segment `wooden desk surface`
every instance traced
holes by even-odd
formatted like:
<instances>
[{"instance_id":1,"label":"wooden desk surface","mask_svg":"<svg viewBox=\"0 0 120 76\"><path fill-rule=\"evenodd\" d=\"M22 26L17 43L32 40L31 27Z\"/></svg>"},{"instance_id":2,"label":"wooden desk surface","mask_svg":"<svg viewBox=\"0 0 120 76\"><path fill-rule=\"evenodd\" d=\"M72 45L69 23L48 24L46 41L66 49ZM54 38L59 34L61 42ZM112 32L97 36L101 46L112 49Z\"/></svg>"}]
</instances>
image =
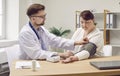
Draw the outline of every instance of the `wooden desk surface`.
<instances>
[{"instance_id":1,"label":"wooden desk surface","mask_svg":"<svg viewBox=\"0 0 120 76\"><path fill-rule=\"evenodd\" d=\"M114 57L109 57L99 58L89 59L75 62L66 64L63 64L59 62L60 63L53 63L45 61L39 61L41 66L39 70L38 68L38 70L34 72L30 69L16 69L15 66L15 61L13 64L11 68L10 76L99 76L114 75L120 75L120 69L104 70L99 70L89 64L90 61L105 61L116 60L120 60L120 56L112 56Z\"/></svg>"}]
</instances>

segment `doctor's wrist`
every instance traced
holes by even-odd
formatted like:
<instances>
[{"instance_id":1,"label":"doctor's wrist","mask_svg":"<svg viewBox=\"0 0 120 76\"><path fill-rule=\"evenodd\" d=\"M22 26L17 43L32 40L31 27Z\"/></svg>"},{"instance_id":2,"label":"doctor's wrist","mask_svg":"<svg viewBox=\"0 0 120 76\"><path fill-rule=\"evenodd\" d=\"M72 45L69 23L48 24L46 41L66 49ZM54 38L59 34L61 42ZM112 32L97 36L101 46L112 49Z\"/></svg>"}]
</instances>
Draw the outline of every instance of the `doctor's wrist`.
<instances>
[{"instance_id":1,"label":"doctor's wrist","mask_svg":"<svg viewBox=\"0 0 120 76\"><path fill-rule=\"evenodd\" d=\"M78 45L82 45L82 43L80 42L76 42L78 41L74 42L74 46Z\"/></svg>"}]
</instances>

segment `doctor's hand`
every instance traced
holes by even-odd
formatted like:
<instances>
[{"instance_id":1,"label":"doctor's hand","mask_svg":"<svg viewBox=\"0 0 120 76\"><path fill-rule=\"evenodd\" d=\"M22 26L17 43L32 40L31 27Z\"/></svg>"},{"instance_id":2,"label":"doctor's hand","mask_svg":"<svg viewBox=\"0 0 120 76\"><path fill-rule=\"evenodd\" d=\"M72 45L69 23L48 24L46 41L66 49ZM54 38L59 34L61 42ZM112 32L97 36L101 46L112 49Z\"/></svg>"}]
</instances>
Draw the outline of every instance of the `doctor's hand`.
<instances>
[{"instance_id":1,"label":"doctor's hand","mask_svg":"<svg viewBox=\"0 0 120 76\"><path fill-rule=\"evenodd\" d=\"M63 59L65 59L69 57L75 55L70 51L63 53L58 53L59 56Z\"/></svg>"},{"instance_id":2,"label":"doctor's hand","mask_svg":"<svg viewBox=\"0 0 120 76\"><path fill-rule=\"evenodd\" d=\"M82 40L78 41L75 42L74 45L82 45L88 43L89 41L87 37L83 38Z\"/></svg>"}]
</instances>

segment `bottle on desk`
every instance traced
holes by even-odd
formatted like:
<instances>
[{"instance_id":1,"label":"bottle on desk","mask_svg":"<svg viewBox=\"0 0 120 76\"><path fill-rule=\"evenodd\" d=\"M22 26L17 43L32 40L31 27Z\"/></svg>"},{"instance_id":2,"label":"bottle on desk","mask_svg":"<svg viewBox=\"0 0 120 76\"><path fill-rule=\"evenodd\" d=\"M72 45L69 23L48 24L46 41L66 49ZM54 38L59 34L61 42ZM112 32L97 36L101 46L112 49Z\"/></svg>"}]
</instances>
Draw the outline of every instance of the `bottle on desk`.
<instances>
[{"instance_id":1,"label":"bottle on desk","mask_svg":"<svg viewBox=\"0 0 120 76\"><path fill-rule=\"evenodd\" d=\"M36 71L36 60L32 60L32 71Z\"/></svg>"}]
</instances>

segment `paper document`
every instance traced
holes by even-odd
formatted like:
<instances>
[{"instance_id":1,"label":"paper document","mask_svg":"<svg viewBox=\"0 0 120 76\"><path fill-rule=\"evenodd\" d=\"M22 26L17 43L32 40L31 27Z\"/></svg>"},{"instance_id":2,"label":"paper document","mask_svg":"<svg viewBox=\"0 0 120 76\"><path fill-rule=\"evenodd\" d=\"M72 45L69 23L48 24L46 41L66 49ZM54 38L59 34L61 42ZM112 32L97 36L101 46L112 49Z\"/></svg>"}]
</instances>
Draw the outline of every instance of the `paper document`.
<instances>
[{"instance_id":1,"label":"paper document","mask_svg":"<svg viewBox=\"0 0 120 76\"><path fill-rule=\"evenodd\" d=\"M32 68L32 61L17 61L15 67L17 69L28 69ZM36 61L36 68L40 68L40 65L38 61Z\"/></svg>"}]
</instances>

